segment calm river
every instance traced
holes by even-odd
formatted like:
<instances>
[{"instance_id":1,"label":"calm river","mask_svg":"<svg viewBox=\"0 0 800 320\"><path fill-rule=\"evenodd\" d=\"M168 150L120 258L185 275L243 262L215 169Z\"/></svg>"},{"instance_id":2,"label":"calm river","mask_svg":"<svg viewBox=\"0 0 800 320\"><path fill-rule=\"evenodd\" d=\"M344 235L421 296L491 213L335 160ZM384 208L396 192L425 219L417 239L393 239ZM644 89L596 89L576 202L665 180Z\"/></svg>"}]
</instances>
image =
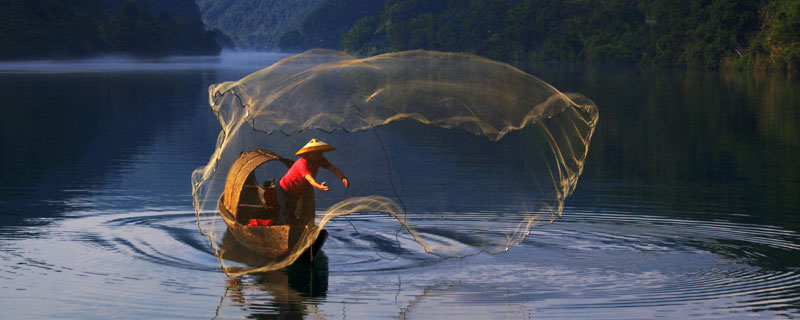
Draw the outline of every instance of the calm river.
<instances>
[{"instance_id":1,"label":"calm river","mask_svg":"<svg viewBox=\"0 0 800 320\"><path fill-rule=\"evenodd\" d=\"M384 216L367 214L332 220L323 255L312 264L298 264L284 270L232 278L224 275L206 237L199 232L192 202L190 177L193 170L208 163L221 127L208 106L208 85L240 78L275 62L286 55L238 53L214 57L137 61L115 58L62 62L0 63L0 94L3 98L0 139L0 319L68 318L87 319L127 318L320 318L343 319L402 318L507 319L550 318L800 318L800 81L781 75L757 75L610 67L519 66L564 92L578 92L596 101L601 116L577 190L566 201L562 219L536 228L522 244L502 253L443 259L425 253L416 243L399 241L394 230L372 233L364 226ZM425 148L438 137L399 125L378 129L389 149L408 132L418 146L413 152L443 155L458 149ZM451 193L449 199L423 199L441 210L470 211L468 193ZM369 191L369 177L359 177L358 167L342 165L354 185L347 197ZM497 179L497 172L474 171L454 183L481 188L481 179ZM520 208L482 202L481 216L511 212ZM330 176L331 192L318 200L322 207L346 195ZM284 148L284 153L318 133L305 131ZM507 190L486 189L481 193L490 199L502 199ZM411 172L419 168L397 162L394 170ZM231 257L245 264L251 257ZM481 161L499 161L488 154Z\"/></svg>"}]
</instances>

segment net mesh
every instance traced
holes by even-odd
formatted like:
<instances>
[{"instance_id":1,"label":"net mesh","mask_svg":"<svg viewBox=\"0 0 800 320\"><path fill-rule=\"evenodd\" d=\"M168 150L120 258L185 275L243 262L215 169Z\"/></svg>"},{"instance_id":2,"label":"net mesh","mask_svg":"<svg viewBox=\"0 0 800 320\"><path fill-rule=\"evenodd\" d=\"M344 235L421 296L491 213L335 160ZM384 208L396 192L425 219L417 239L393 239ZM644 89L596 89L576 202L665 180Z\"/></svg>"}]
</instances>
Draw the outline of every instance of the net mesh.
<instances>
[{"instance_id":1,"label":"net mesh","mask_svg":"<svg viewBox=\"0 0 800 320\"><path fill-rule=\"evenodd\" d=\"M292 263L313 243L322 228L333 218L356 213L382 213L399 226L403 237L415 240L425 252L445 257L502 251L522 241L534 226L551 222L562 214L564 202L577 185L599 114L593 102L579 94L562 93L539 79L509 65L469 54L416 51L393 53L359 59L338 51L312 50L282 60L243 79L209 86L209 102L222 127L216 146L208 164L195 170L191 179L199 229L207 236L226 273L238 274L279 269ZM221 220L217 203L224 189L227 172L241 153L262 147L285 157L291 156L312 136L338 147L325 156L345 173L354 186L344 194L331 192L317 202L316 225L292 244L289 253L255 266L232 266L225 257L223 238L226 226ZM287 169L283 164L266 164L255 172L260 182L280 178ZM474 175L482 170L490 174Z\"/></svg>"}]
</instances>

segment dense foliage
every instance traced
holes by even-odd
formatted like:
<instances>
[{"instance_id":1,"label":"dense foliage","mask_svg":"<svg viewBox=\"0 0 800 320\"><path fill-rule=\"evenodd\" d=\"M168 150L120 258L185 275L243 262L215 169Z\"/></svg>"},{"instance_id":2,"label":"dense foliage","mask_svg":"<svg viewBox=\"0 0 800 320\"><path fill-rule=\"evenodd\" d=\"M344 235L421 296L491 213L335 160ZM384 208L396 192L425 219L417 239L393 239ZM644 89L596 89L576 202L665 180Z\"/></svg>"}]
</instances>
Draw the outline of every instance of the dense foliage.
<instances>
[{"instance_id":1,"label":"dense foliage","mask_svg":"<svg viewBox=\"0 0 800 320\"><path fill-rule=\"evenodd\" d=\"M649 65L684 65L708 68L726 67L798 70L800 66L800 1L792 0L446 0L438 1L416 0L388 0L379 14L361 18L342 38L342 46L348 51L363 55L370 55L384 52L415 49L428 49L471 52L501 60L572 61L639 63Z\"/></svg>"},{"instance_id":2,"label":"dense foliage","mask_svg":"<svg viewBox=\"0 0 800 320\"><path fill-rule=\"evenodd\" d=\"M139 6L148 7L151 13L155 15L162 14L166 14L172 16L179 15L189 19L201 19L200 9L194 0L171 0L167 1L163 0L135 0ZM112 14L119 14L124 8L128 0L98 0L103 8Z\"/></svg>"},{"instance_id":3,"label":"dense foliage","mask_svg":"<svg viewBox=\"0 0 800 320\"><path fill-rule=\"evenodd\" d=\"M70 58L101 54L128 54L138 56L146 56L216 54L221 50L215 39L218 33L206 31L202 22L177 13L172 14L165 9L157 14L152 13L148 7L137 2L120 0L121 4L118 12L109 11L107 5L113 1L83 0L4 0L0 5L0 40L4 45L0 47L0 59ZM182 11L173 4L173 11ZM188 3L195 7L195 12L199 12L193 2Z\"/></svg>"},{"instance_id":4,"label":"dense foliage","mask_svg":"<svg viewBox=\"0 0 800 320\"><path fill-rule=\"evenodd\" d=\"M352 27L358 19L367 16L371 16L379 13L383 7L385 0L326 0L308 14L303 21L302 30L292 30L284 34L279 40L278 47L284 50L300 50L306 48L323 48L338 49L343 35Z\"/></svg>"},{"instance_id":5,"label":"dense foliage","mask_svg":"<svg viewBox=\"0 0 800 320\"><path fill-rule=\"evenodd\" d=\"M772 1L761 10L761 24L759 32L750 42L746 51L732 60L733 67L740 69L751 67L763 69L783 69L796 71L800 70L800 1L785 0L787 1Z\"/></svg>"}]
</instances>

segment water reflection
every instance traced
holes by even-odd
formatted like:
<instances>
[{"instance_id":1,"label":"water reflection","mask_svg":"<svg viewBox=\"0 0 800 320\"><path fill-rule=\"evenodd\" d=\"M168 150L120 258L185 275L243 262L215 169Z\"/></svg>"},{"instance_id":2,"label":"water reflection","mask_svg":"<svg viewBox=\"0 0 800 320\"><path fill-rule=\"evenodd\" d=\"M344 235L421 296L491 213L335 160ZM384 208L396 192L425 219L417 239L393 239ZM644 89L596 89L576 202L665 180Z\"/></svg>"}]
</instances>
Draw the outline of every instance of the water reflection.
<instances>
[{"instance_id":1,"label":"water reflection","mask_svg":"<svg viewBox=\"0 0 800 320\"><path fill-rule=\"evenodd\" d=\"M218 125L208 110L207 89L209 84L236 78L273 62L281 56L246 55L232 59L240 69L226 67L224 58L195 58L189 62L174 57L166 61L144 62L128 59L92 59L73 62L0 62L0 93L4 98L3 115L0 120L0 198L4 211L0 216L0 226L21 225L26 218L57 217L66 212L96 209L126 209L138 206L183 206L190 197L184 190L186 176L206 158L216 139ZM85 202L74 199L107 197L108 201ZM149 163L151 154L158 158L156 163ZM184 67L175 67L177 62L185 63ZM21 66L24 71L12 71ZM124 186L122 177L128 178Z\"/></svg>"},{"instance_id":2,"label":"water reflection","mask_svg":"<svg viewBox=\"0 0 800 320\"><path fill-rule=\"evenodd\" d=\"M74 74L0 74L0 91L6 100L0 128L0 305L6 318L247 318L307 317L346 318L526 318L796 318L800 312L800 217L798 147L800 92L797 80L774 76L603 68L590 70L542 70L533 72L556 87L585 94L595 100L603 113L579 187L567 202L562 220L534 230L525 242L506 253L449 260L431 258L392 228L368 233L385 216L357 215L328 225L331 236L314 265L300 265L268 274L228 278L222 272L205 238L196 230L188 177L193 169L207 162L219 129L207 106L207 84L242 77L212 70ZM453 193L426 203L430 210L457 210L467 217L482 205L499 216L518 209L468 194ZM405 135L421 144L413 152L437 152L452 158L464 151L426 147L437 138L418 131ZM360 165L368 181L387 181L382 153L371 163ZM493 172L462 172L470 184L515 173L512 165ZM403 153L400 133L384 127L379 131L390 152ZM392 169L426 175L415 162L392 162ZM242 265L264 265L247 253L225 258ZM345 195L342 189L319 196L322 202ZM413 181L398 181L409 187L398 191L402 197L411 196ZM493 161L492 153L474 161ZM495 200L507 196L489 191ZM280 152L290 155L293 145Z\"/></svg>"},{"instance_id":3,"label":"water reflection","mask_svg":"<svg viewBox=\"0 0 800 320\"><path fill-rule=\"evenodd\" d=\"M643 184L642 196L669 201L680 211L686 211L697 205L732 204L735 213L749 216L736 221L781 225L800 231L800 216L794 214L800 203L800 179L800 168L795 160L800 156L800 94L800 81L780 74L754 74L675 70L647 70L606 66L566 67L536 65L528 67L532 72L565 91L581 92L595 100L602 110L603 117L590 150L582 181L599 181ZM686 187L695 189L687 193Z\"/></svg>"},{"instance_id":4,"label":"water reflection","mask_svg":"<svg viewBox=\"0 0 800 320\"><path fill-rule=\"evenodd\" d=\"M285 269L226 279L226 289L216 313L215 318L223 314L224 307L235 307L249 313L248 318L261 319L273 319L279 314L281 318L294 319L302 319L304 315L318 313L317 305L323 302L328 290L328 258L322 251L312 262L304 261L299 261ZM222 257L227 260L237 262L248 266L257 267L265 264L269 258L260 255L247 249L239 244L227 231L222 240Z\"/></svg>"}]
</instances>

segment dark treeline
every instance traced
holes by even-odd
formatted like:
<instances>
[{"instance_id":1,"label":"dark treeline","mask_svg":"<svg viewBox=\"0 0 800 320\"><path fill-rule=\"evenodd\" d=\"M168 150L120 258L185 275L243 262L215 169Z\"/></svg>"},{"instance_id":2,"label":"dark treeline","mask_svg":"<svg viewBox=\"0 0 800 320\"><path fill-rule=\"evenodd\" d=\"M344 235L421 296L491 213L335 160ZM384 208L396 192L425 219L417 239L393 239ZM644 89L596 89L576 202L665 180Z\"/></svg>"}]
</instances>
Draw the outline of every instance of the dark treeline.
<instances>
[{"instance_id":1,"label":"dark treeline","mask_svg":"<svg viewBox=\"0 0 800 320\"><path fill-rule=\"evenodd\" d=\"M193 1L172 1L176 3L185 3L185 9L173 5L154 13L146 1L104 0L4 0L0 6L0 48L0 59L57 59L83 57L102 54L124 54L136 56L194 55L219 54L220 48L217 39L225 39L219 32L206 31L203 23L199 20L197 6Z\"/></svg>"},{"instance_id":2,"label":"dark treeline","mask_svg":"<svg viewBox=\"0 0 800 320\"><path fill-rule=\"evenodd\" d=\"M387 0L380 13L360 18L342 37L340 47L350 52L362 55L372 55L385 52L418 49L471 52L492 58L508 61L584 61L602 63L633 63L652 65L742 69L754 68L797 71L800 67L800 1L792 0L441 0Z\"/></svg>"}]
</instances>

